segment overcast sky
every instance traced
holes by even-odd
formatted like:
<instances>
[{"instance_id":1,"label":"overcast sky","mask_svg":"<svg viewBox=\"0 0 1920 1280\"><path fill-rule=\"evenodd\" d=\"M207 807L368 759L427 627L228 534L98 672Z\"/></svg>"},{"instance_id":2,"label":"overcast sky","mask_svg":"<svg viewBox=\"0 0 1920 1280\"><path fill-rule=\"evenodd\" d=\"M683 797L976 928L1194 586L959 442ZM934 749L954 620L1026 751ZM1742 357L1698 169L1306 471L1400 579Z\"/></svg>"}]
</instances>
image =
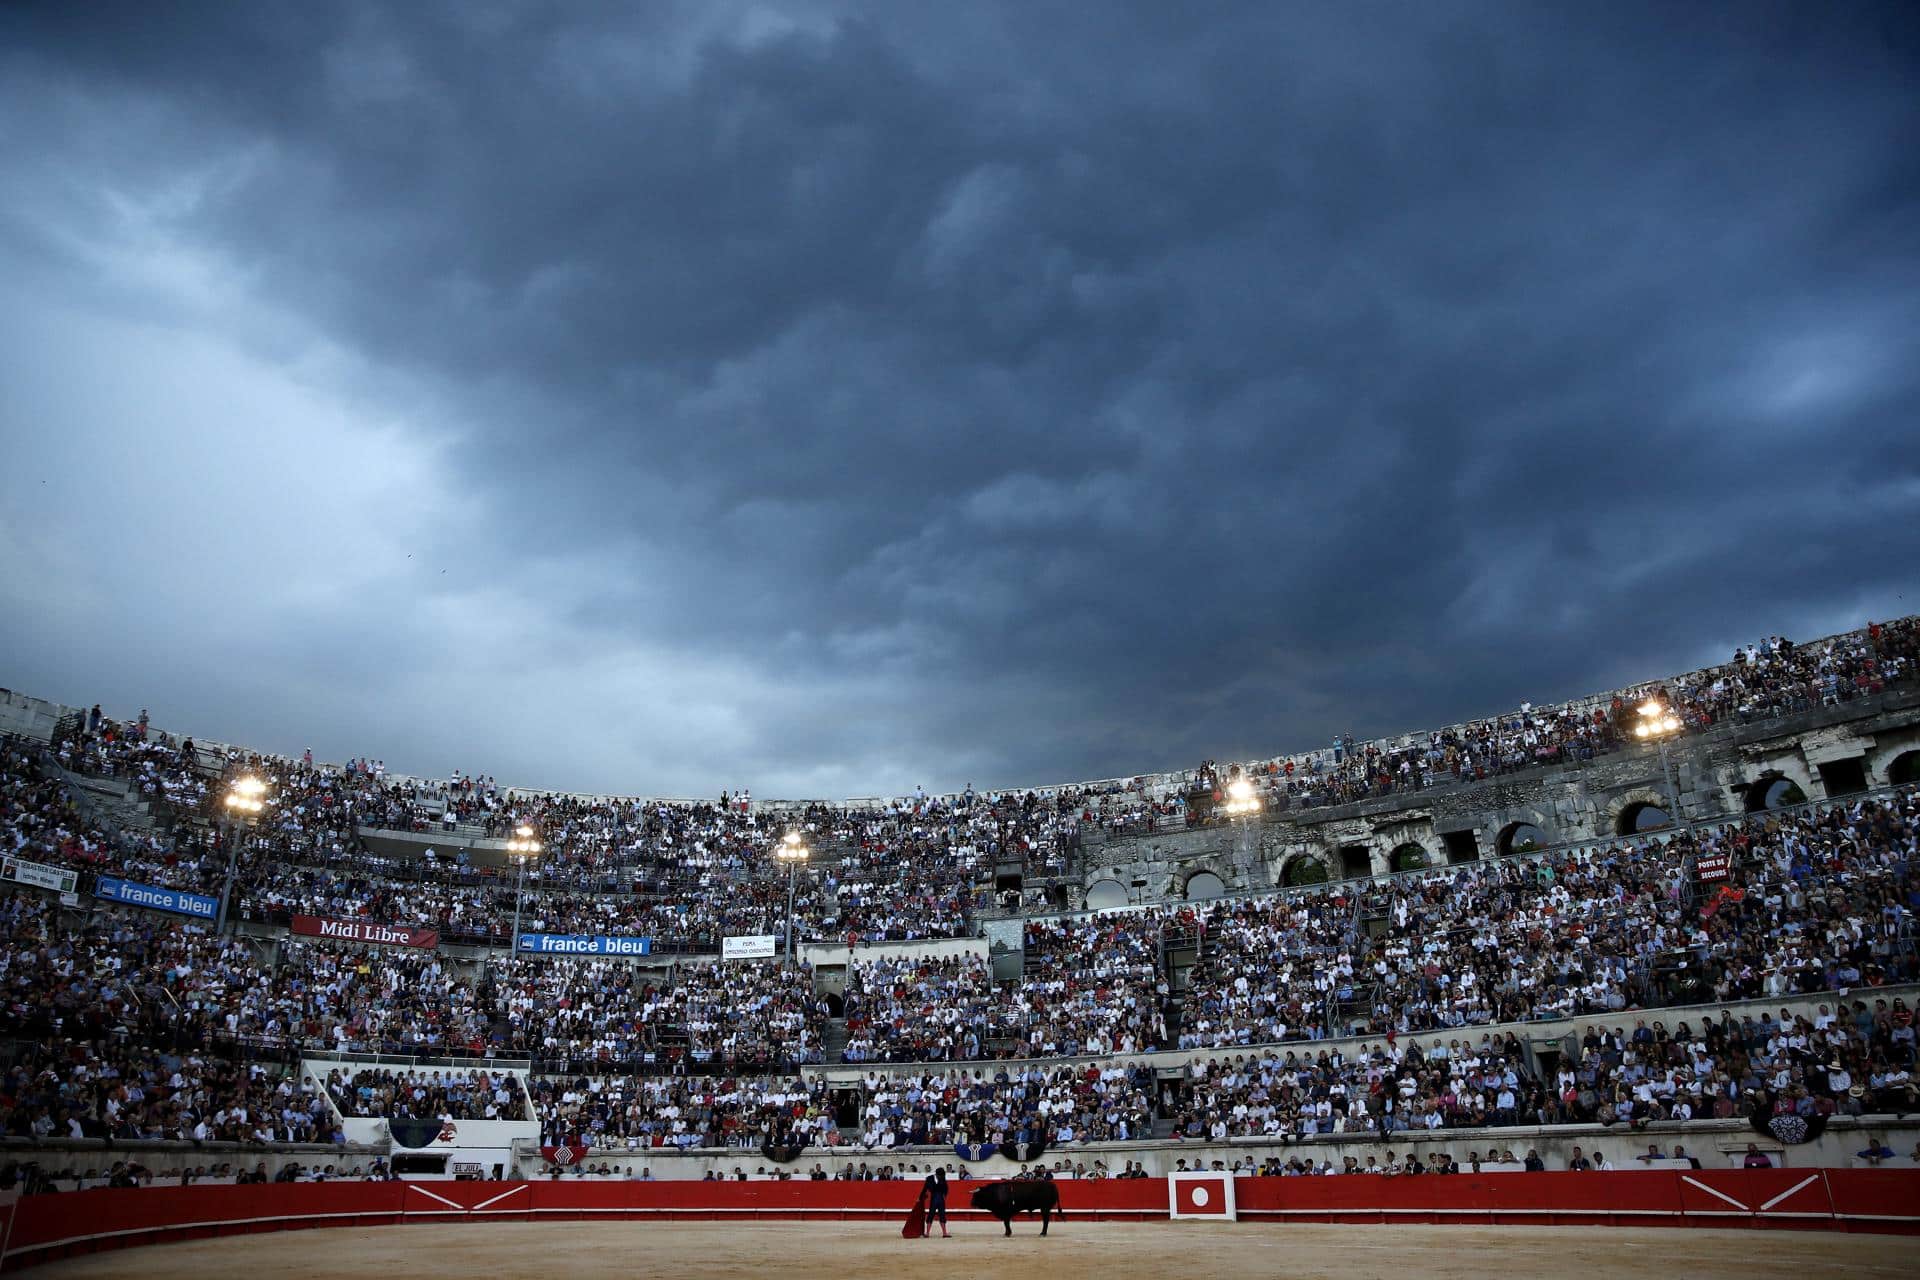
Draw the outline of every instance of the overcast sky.
<instances>
[{"instance_id":1,"label":"overcast sky","mask_svg":"<svg viewBox=\"0 0 1920 1280\"><path fill-rule=\"evenodd\" d=\"M399 771L480 770L512 783L647 793L837 796L1100 777L1322 745L1335 732L1402 732L1692 667L1775 631L1805 638L1920 607L1920 5L990 3L445 4L8 5L0 33L0 685L274 750L378 756Z\"/></svg>"}]
</instances>

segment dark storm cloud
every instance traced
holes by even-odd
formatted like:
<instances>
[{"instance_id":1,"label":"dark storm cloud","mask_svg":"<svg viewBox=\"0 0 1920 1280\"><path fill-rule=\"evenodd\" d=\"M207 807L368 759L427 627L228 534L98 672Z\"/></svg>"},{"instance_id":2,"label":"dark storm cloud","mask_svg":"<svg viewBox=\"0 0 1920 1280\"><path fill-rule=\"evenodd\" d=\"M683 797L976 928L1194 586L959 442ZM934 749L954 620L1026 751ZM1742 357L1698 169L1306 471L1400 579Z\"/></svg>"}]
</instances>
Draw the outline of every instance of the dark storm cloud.
<instances>
[{"instance_id":1,"label":"dark storm cloud","mask_svg":"<svg viewBox=\"0 0 1920 1280\"><path fill-rule=\"evenodd\" d=\"M247 6L24 9L0 29L13 123L0 138L40 179L6 208L0 241L51 296L115 315L165 315L179 288L137 287L102 269L101 242L126 242L125 218L69 235L74 210L138 205L141 246L201 256L289 329L228 323L203 308L192 322L413 439L441 442L425 470L476 526L420 517L486 592L384 578L253 617L252 651L308 686L370 691L328 726L343 746L555 783L638 788L775 780L785 791L1066 779L1316 744L1336 730L1395 731L1670 670L1775 629L1807 634L1901 609L1920 532L1914 425L1920 365L1920 44L1910 7L1178 6L652 6L617 20L599 6ZM431 723L505 683L517 703L513 741L476 746ZM618 725L619 751L555 765L587 720ZM193 681L198 714L220 723L245 690ZM541 616L472 659L498 612ZM312 372L311 334L345 354ZM27 669L87 683L41 652Z\"/></svg>"}]
</instances>

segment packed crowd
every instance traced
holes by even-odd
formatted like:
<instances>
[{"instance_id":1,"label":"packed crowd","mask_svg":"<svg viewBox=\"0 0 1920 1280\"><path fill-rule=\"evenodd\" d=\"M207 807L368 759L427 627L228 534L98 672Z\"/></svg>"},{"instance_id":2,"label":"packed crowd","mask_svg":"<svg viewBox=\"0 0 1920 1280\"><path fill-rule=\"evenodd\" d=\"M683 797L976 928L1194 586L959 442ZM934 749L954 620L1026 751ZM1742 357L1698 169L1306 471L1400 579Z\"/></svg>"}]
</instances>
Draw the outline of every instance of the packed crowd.
<instances>
[{"instance_id":1,"label":"packed crowd","mask_svg":"<svg viewBox=\"0 0 1920 1280\"><path fill-rule=\"evenodd\" d=\"M1137 921L1115 915L1088 918L1034 920L1025 928L1026 971L1013 996L1012 1024L1023 1034L1018 1057L1087 1056L1140 1052L1168 1044L1166 1009L1170 989L1160 962L1160 936Z\"/></svg>"},{"instance_id":2,"label":"packed crowd","mask_svg":"<svg viewBox=\"0 0 1920 1280\"><path fill-rule=\"evenodd\" d=\"M1159 961L1161 922L1158 916L1029 921L1021 978L995 984L985 957L856 959L848 965L845 1009L849 1036L843 1059L848 1062L960 1061L987 1058L1037 1058L1142 1052L1165 1045L1167 987Z\"/></svg>"},{"instance_id":3,"label":"packed crowd","mask_svg":"<svg viewBox=\"0 0 1920 1280\"><path fill-rule=\"evenodd\" d=\"M373 918L440 929L450 940L504 943L518 904L523 931L645 937L660 951L713 951L723 936L784 930L790 886L769 852L788 825L711 806L610 802L604 807L572 805L558 827L535 827L545 847L520 878L512 865L480 865L467 855L413 857L378 855L332 828L310 833L298 815L251 836L236 903L243 917L280 922L293 913ZM816 871L795 880L794 917L808 936L830 940L939 938L969 933L986 847L967 844L967 824L942 814L937 822L914 812L854 813L815 807L797 827L816 845L830 844ZM531 820L555 820L553 808L540 805Z\"/></svg>"},{"instance_id":4,"label":"packed crowd","mask_svg":"<svg viewBox=\"0 0 1920 1280\"><path fill-rule=\"evenodd\" d=\"M1683 872L1687 841L1634 843L1269 899L1031 924L1031 973L1019 982L993 985L981 959L857 961L848 978L850 1054L913 1059L974 1053L1052 1016L1048 1002L1102 1017L1097 1030L1038 1044L1042 1052L1072 1053L1139 1013L1146 1044L1164 994L1154 963L1154 925L1200 943L1185 1035L1232 1033L1222 1045L1363 1031L1386 1039L1357 1052L1271 1051L1206 1062L1159 1106L1187 1137L1278 1136L1581 1121L1644 1123L1770 1106L1808 1113L1904 1110L1914 1105L1915 1022L1904 1000L1854 1001L1810 1020L1638 1024L1634 1032L1595 1033L1550 1081L1533 1078L1512 1041L1418 1041L1423 1032L1491 1020L1870 987L1913 979L1914 852L1920 848L1920 796L1755 818L1699 837L1735 853L1733 880L1703 899ZM21 1135L203 1136L249 1141L324 1139L330 1115L313 1088L209 1049L294 1044L337 1048L478 1049L501 1016L508 1048L535 1034L568 1054L614 1061L640 1044L609 1039L643 1026L678 1028L690 1050L723 1056L746 1027L768 1046L815 1026L808 974L764 966L681 965L674 984L649 987L618 962L520 959L497 962L478 983L462 980L435 954L284 940L270 970L251 944L185 924L111 913L55 930L45 896L14 892L0 910L12 944L0 959L0 1030L25 1043L6 1079L6 1124ZM964 1073L870 1083L859 1129L845 1135L814 1087L684 1077L631 1080L599 1075L535 1090L544 1121L639 1145L851 1142L875 1147L1002 1137L1059 1142L1138 1132L1149 1114L1130 1083L1064 1067L983 1082ZM481 1114L514 1101L488 1090L368 1074L334 1092L347 1109ZM1328 1016L1274 1020L1272 993L1301 978L1250 969L1261 954L1332 975Z\"/></svg>"},{"instance_id":5,"label":"packed crowd","mask_svg":"<svg viewBox=\"0 0 1920 1280\"><path fill-rule=\"evenodd\" d=\"M135 721L121 724L108 720L97 704L88 712L82 734L64 739L54 749L62 768L89 776L127 778L141 797L178 811L190 811L205 805L209 790L207 777L199 765L199 752L191 738L179 740L151 728L144 708Z\"/></svg>"},{"instance_id":6,"label":"packed crowd","mask_svg":"<svg viewBox=\"0 0 1920 1280\"><path fill-rule=\"evenodd\" d=\"M1885 983L1914 977L1914 796L1752 818L1716 829L1437 870L1423 875L1158 910L1028 923L1025 968L1018 981L994 983L982 958L855 960L846 982L847 1062L1099 1055L1154 1047L1227 1048L1354 1034L1410 1034L1479 1024ZM640 978L617 962L503 960L478 987L432 953L367 952L293 940L279 949L280 981L242 982L255 959L246 945L193 928L119 922L106 935L133 930L192 963L187 997L153 1013L177 1036L433 1053L506 1046L554 1061L620 1068L671 1060L759 1070L818 1060L822 1013L805 970L684 964L671 984ZM75 820L45 781L19 770L9 775L7 820L20 848ZM1168 942L1194 945L1174 1035L1162 948ZM1688 863L1701 853L1730 854L1735 872L1725 887L1703 898ZM383 881L384 920L412 920L410 889Z\"/></svg>"},{"instance_id":7,"label":"packed crowd","mask_svg":"<svg viewBox=\"0 0 1920 1280\"><path fill-rule=\"evenodd\" d=\"M969 934L980 884L993 860L1016 853L1035 876L1061 873L1077 829L1072 816L1030 794L899 799L864 809L811 805L774 814L725 798L718 804L579 797L503 790L490 780L456 774L444 784L389 777L380 763L357 759L342 767L235 751L219 756L146 727L103 720L96 709L79 732L55 745L54 762L74 772L131 778L142 793L165 794L181 816L213 816L209 797L242 772L264 781L270 809L241 839L236 907L242 917L281 922L294 913L358 916L439 928L456 940L503 942L518 901L527 930L649 937L664 949L713 950L722 936L784 927L787 880L768 855L787 829L801 829L820 849L819 870L799 880L795 914L810 936L829 939L913 939ZM106 869L151 883L208 892L224 872L225 856L212 832L183 822L169 839L152 838L154 857L91 846L86 832L56 863ZM358 828L456 833L458 851L445 857L382 857L356 838ZM469 857L466 837L500 838L524 827L537 833L543 847L522 881L500 856ZM33 773L24 753L8 772ZM63 828L55 847L74 836Z\"/></svg>"},{"instance_id":8,"label":"packed crowd","mask_svg":"<svg viewBox=\"0 0 1920 1280\"><path fill-rule=\"evenodd\" d=\"M155 1052L131 1046L50 1041L18 1053L0 1076L0 1122L8 1136L39 1139L163 1140L268 1144L344 1142L344 1134L311 1083L261 1062Z\"/></svg>"},{"instance_id":9,"label":"packed crowd","mask_svg":"<svg viewBox=\"0 0 1920 1280\"><path fill-rule=\"evenodd\" d=\"M1017 1034L1001 992L996 989L986 960L976 954L945 958L881 958L851 960L847 967L844 1005L848 1037L842 1059L849 1062L981 1059L990 1042Z\"/></svg>"},{"instance_id":10,"label":"packed crowd","mask_svg":"<svg viewBox=\"0 0 1920 1280\"><path fill-rule=\"evenodd\" d=\"M1696 1028L1683 1019L1669 1029L1663 1019L1636 1018L1634 1030L1590 1031L1582 1040L1578 1060L1560 1066L1542 1107L1550 1122L1647 1123L1745 1115L1761 1100L1774 1111L1808 1115L1912 1114L1920 1111L1913 1010L1899 997L1840 999L1820 1006L1812 1018L1790 1014L1705 1017Z\"/></svg>"},{"instance_id":11,"label":"packed crowd","mask_svg":"<svg viewBox=\"0 0 1920 1280\"><path fill-rule=\"evenodd\" d=\"M1650 697L1671 708L1691 733L1728 720L1746 723L1847 701L1920 678L1920 618L1907 617L1802 646L1778 636L1739 648L1725 664L1602 699L1581 699L1547 708L1524 704L1511 714L1421 734L1362 742L1345 735L1328 748L1217 768L1210 763L1180 778L1156 785L1143 778L1089 802L1081 821L1115 832L1154 831L1202 819L1212 808L1189 807L1191 795L1219 797L1226 782L1241 777L1252 783L1267 807L1281 811L1330 806L1452 783L1478 781L1531 768L1587 760L1632 744L1638 705Z\"/></svg>"},{"instance_id":12,"label":"packed crowd","mask_svg":"<svg viewBox=\"0 0 1920 1280\"><path fill-rule=\"evenodd\" d=\"M1920 976L1914 949L1920 814L1910 792L1901 798L1753 819L1667 841L1648 840L1473 865L1411 877L1180 910L1173 919L1199 936L1201 957L1191 971L1179 1043L1185 1048L1227 1047L1347 1034L1411 1033L1478 1024L1910 981ZM1731 854L1735 875L1719 890L1702 890L1693 879L1688 860L1702 852Z\"/></svg>"},{"instance_id":13,"label":"packed crowd","mask_svg":"<svg viewBox=\"0 0 1920 1280\"><path fill-rule=\"evenodd\" d=\"M1514 1035L1399 1040L1396 1036L1358 1049L1288 1050L1195 1061L1184 1080L1164 1084L1160 1104L1183 1138L1220 1140L1243 1137L1295 1140L1322 1134L1394 1134L1402 1131L1588 1123L1633 1125L1764 1114L1828 1115L1920 1113L1913 1012L1901 998L1823 1004L1812 1018L1790 1014L1705 1017L1698 1026L1638 1017L1633 1029L1591 1030L1545 1079L1533 1076L1524 1047Z\"/></svg>"},{"instance_id":14,"label":"packed crowd","mask_svg":"<svg viewBox=\"0 0 1920 1280\"><path fill-rule=\"evenodd\" d=\"M676 965L669 974L607 959L511 957L488 965L487 1008L507 1029L504 1046L553 1070L641 1070L689 1066L765 1071L821 1061L820 1026L826 1012L814 992L812 970L774 964L693 962Z\"/></svg>"},{"instance_id":15,"label":"packed crowd","mask_svg":"<svg viewBox=\"0 0 1920 1280\"><path fill-rule=\"evenodd\" d=\"M395 1119L482 1120L522 1120L528 1118L527 1098L518 1075L508 1071L402 1070L371 1068L350 1072L337 1068L330 1072L324 1086L343 1116L382 1117Z\"/></svg>"},{"instance_id":16,"label":"packed crowd","mask_svg":"<svg viewBox=\"0 0 1920 1280\"><path fill-rule=\"evenodd\" d=\"M530 1087L546 1143L631 1151L665 1147L840 1147L884 1152L899 1148L1031 1144L1035 1150L1077 1142L1138 1140L1152 1134L1155 1085L1150 1067L1044 1065L993 1068L978 1067L905 1075L869 1072L857 1086L829 1086L818 1077L694 1078L587 1076L536 1079Z\"/></svg>"},{"instance_id":17,"label":"packed crowd","mask_svg":"<svg viewBox=\"0 0 1920 1280\"><path fill-rule=\"evenodd\" d=\"M1029 1065L988 1071L978 1068L905 1076L868 1075L864 1083L864 1124L859 1142L870 1149L886 1150L897 1146L1043 1144L1056 1147L1076 1142L1138 1140L1152 1135L1154 1084L1152 1068L1087 1064L1051 1066Z\"/></svg>"},{"instance_id":18,"label":"packed crowd","mask_svg":"<svg viewBox=\"0 0 1920 1280\"><path fill-rule=\"evenodd\" d=\"M307 1142L339 1140L331 1113L313 1085L268 1062L244 1059L183 1031L202 1003L249 980L251 947L138 920L110 920L71 932L55 927L49 898L13 891L0 896L0 924L9 940L0 953L0 1035L10 1046L0 1078L0 1128L13 1137Z\"/></svg>"},{"instance_id":19,"label":"packed crowd","mask_svg":"<svg viewBox=\"0 0 1920 1280\"><path fill-rule=\"evenodd\" d=\"M764 1078L585 1075L570 1077L537 1077L529 1084L546 1145L585 1145L607 1150L698 1147L835 1146L841 1142L834 1104L820 1078Z\"/></svg>"},{"instance_id":20,"label":"packed crowd","mask_svg":"<svg viewBox=\"0 0 1920 1280\"><path fill-rule=\"evenodd\" d=\"M1388 1042L1353 1050L1289 1051L1193 1061L1185 1079L1163 1084L1161 1109L1174 1117L1177 1137L1219 1141L1237 1137L1300 1138L1321 1134L1386 1135L1409 1129L1473 1128L1539 1123L1541 1088L1528 1069L1525 1049L1510 1033L1503 1039L1484 1034L1477 1043L1455 1039L1449 1045Z\"/></svg>"},{"instance_id":21,"label":"packed crowd","mask_svg":"<svg viewBox=\"0 0 1920 1280\"><path fill-rule=\"evenodd\" d=\"M86 819L64 781L42 769L29 748L17 741L0 742L0 851L10 856L83 873L110 873L165 887L201 890L213 883L220 867L204 840L190 838L177 840L145 832L111 832Z\"/></svg>"},{"instance_id":22,"label":"packed crowd","mask_svg":"<svg viewBox=\"0 0 1920 1280\"><path fill-rule=\"evenodd\" d=\"M1728 719L1756 719L1871 693L1920 676L1920 619L1906 618L1805 646L1777 637L1740 649L1727 664L1605 699L1577 700L1436 731L1209 769L1179 782L1093 785L1049 791L904 797L859 807L752 805L741 792L713 802L673 802L514 791L485 776L456 772L444 781L399 778L365 757L340 766L228 750L218 753L135 720L117 723L95 709L54 747L56 763L71 770L122 777L175 813L206 810L222 784L217 772L251 771L267 781L270 809L241 840L236 908L242 917L281 922L297 912L439 928L451 942L505 942L518 904L528 931L646 937L661 951L710 951L727 935L784 928L786 877L768 853L788 828L802 831L815 850L814 864L798 879L795 917L804 936L828 940L910 940L970 935L993 896L985 887L1010 858L1036 883L1065 872L1085 828L1184 823L1188 793L1243 776L1276 808L1323 805L1596 754L1628 741L1639 697L1662 697L1694 731ZM227 854L205 826L182 822L170 835L105 833L80 820L55 781L41 776L24 752L10 752L1 781L10 834L28 857L170 887L217 894ZM356 837L358 828L460 833L451 856L381 856ZM467 853L467 836L504 836L525 824L545 845L521 885L498 851Z\"/></svg>"},{"instance_id":23,"label":"packed crowd","mask_svg":"<svg viewBox=\"0 0 1920 1280\"><path fill-rule=\"evenodd\" d=\"M478 1118L525 1108L512 1077L361 1072L319 1085L281 1069L295 1052L524 1053L562 1078L536 1082L532 1100L550 1131L639 1146L846 1143L870 1146L1140 1135L1157 1109L1186 1137L1279 1136L1570 1121L1639 1124L1769 1108L1807 1114L1908 1110L1916 1097L1913 1011L1873 989L1918 979L1920 793L1769 814L1708 829L1238 900L1028 922L1022 971L997 983L984 956L851 959L844 994L847 1063L1094 1057L1172 1046L1220 1053L1167 1093L1149 1080L1065 1065L1008 1072L956 1067L864 1083L857 1120L791 1071L822 1060L826 1009L806 967L696 962L646 970L618 960L509 957L469 965L428 950L215 937L204 925L93 905L61 924L40 892L0 892L0 1033L14 1044L0 1079L0 1121L15 1135L329 1141L337 1137L327 1092L350 1113ZM618 934L711 948L723 934L771 932L785 913L786 879L765 854L782 831L801 829L817 854L795 904L807 934L840 942L971 934L982 884L1010 857L1038 876L1061 869L1083 826L1138 798L1120 790L904 798L863 808L811 806L776 818L734 798L694 804L533 796L464 776L436 785L391 778L376 761L340 768L236 754L224 766L265 772L275 801L237 850L239 913L275 920L296 912L433 926L452 938L503 939L517 904L528 932ZM1341 750L1251 771L1272 794L1309 798L1331 776L1364 788L1420 786L1611 746L1632 710L1624 703L1580 703L1444 731L1417 747ZM183 823L173 834L110 833L90 822L44 756L0 743L0 852L50 865L217 893L228 852L206 827ZM1911 619L1814 646L1774 640L1658 690L1692 727L1838 701L1914 677L1916 630ZM195 744L95 712L50 761L74 771L121 777L164 806L191 811L218 785ZM522 899L502 867L378 854L356 835L360 826L443 828L448 815L496 832L528 823L549 843ZM1464 1029L1572 1014L1621 1019L1535 1079L1516 1044ZM1673 1022L1651 1016L1665 1006L1835 992L1820 1017ZM1701 886L1693 861L1723 853L1732 865L1723 885ZM1366 1048L1314 1050L1315 1042L1357 1035Z\"/></svg>"},{"instance_id":24,"label":"packed crowd","mask_svg":"<svg viewBox=\"0 0 1920 1280\"><path fill-rule=\"evenodd\" d=\"M633 1150L658 1146L758 1147L772 1143L890 1150L899 1147L1124 1141L1149 1135L1156 1114L1169 1117L1175 1139L1218 1142L1242 1137L1294 1142L1320 1135L1383 1137L1418 1131L1593 1123L1633 1125L1790 1112L1801 1116L1920 1113L1913 1012L1902 998L1835 1002L1809 1017L1723 1014L1699 1024L1638 1018L1633 1029L1592 1030L1544 1079L1531 1071L1527 1049L1514 1034L1403 1040L1396 1036L1361 1046L1255 1053L1194 1060L1182 1079L1157 1081L1151 1069L1097 1064L955 1068L915 1075L867 1074L856 1097L859 1125L842 1129L823 1083L796 1078L708 1081L587 1077L535 1083L534 1095L551 1141Z\"/></svg>"}]
</instances>

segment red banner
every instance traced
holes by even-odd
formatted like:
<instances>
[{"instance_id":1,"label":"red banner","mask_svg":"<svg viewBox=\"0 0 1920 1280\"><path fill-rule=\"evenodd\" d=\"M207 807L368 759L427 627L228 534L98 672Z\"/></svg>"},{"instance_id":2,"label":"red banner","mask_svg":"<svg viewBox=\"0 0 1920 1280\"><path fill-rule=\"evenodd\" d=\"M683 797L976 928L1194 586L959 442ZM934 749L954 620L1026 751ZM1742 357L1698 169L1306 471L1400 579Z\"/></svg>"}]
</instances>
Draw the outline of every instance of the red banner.
<instances>
[{"instance_id":1,"label":"red banner","mask_svg":"<svg viewBox=\"0 0 1920 1280\"><path fill-rule=\"evenodd\" d=\"M291 917L291 932L298 935L352 941L380 945L404 946L430 949L438 947L439 937L437 930L422 927L390 925L371 921L338 919L296 914Z\"/></svg>"}]
</instances>

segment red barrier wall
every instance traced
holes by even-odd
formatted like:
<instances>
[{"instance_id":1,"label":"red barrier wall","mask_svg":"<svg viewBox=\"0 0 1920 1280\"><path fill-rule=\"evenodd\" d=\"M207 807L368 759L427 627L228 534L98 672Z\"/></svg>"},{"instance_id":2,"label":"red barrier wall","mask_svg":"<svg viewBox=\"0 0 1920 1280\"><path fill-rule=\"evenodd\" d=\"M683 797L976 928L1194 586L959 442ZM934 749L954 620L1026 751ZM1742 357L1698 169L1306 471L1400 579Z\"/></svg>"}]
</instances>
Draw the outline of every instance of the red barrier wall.
<instances>
[{"instance_id":1,"label":"red barrier wall","mask_svg":"<svg viewBox=\"0 0 1920 1280\"><path fill-rule=\"evenodd\" d=\"M11 1268L73 1253L184 1238L307 1227L461 1220L777 1218L903 1219L919 1190L914 1182L591 1182L569 1179L557 1182L342 1183L95 1190L19 1200L4 1264ZM1304 1221L1738 1226L1920 1232L1920 1170L1642 1171L1401 1177L1241 1178L1236 1187L1240 1216L1256 1222ZM1157 1179L1059 1183L1067 1224L1079 1218L1159 1219L1167 1215L1167 1182ZM979 1183L953 1183L950 1205L955 1218L983 1218L968 1206L968 1192Z\"/></svg>"},{"instance_id":2,"label":"red barrier wall","mask_svg":"<svg viewBox=\"0 0 1920 1280\"><path fill-rule=\"evenodd\" d=\"M1882 1221L1897 1230L1920 1222L1920 1172L1904 1170L1773 1169L1769 1170L1567 1172L1401 1178L1344 1177L1243 1179L1237 1188L1239 1211L1243 1217L1305 1221L1436 1222L1727 1226L1840 1228Z\"/></svg>"}]
</instances>

